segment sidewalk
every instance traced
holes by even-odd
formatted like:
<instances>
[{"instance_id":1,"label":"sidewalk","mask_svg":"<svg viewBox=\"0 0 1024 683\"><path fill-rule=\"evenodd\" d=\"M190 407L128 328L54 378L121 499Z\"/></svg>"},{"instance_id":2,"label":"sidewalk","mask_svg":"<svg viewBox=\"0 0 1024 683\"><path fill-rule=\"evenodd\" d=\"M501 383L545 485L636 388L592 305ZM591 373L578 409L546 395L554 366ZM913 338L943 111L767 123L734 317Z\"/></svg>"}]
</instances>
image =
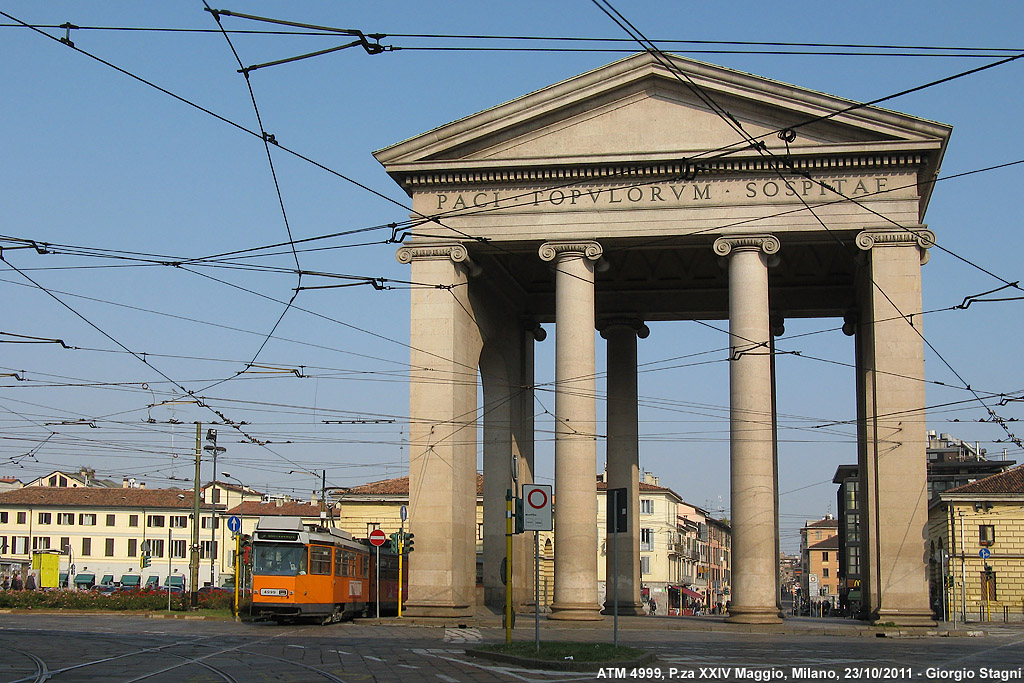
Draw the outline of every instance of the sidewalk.
<instances>
[{"instance_id":1,"label":"sidewalk","mask_svg":"<svg viewBox=\"0 0 1024 683\"><path fill-rule=\"evenodd\" d=\"M618 618L618 629L626 631L688 631L790 635L866 637L983 637L987 629L994 627L1015 628L1024 632L1024 624L958 624L956 629L946 622L932 628L902 628L873 626L865 622L840 618L787 617L778 625L727 624L724 615L708 615L699 617L637 616L623 616ZM383 619L380 625L405 626L437 626L469 628L503 628L502 615L480 607L474 616L459 618L404 617ZM607 616L595 621L559 621L547 619L546 614L540 614L540 627L542 631L563 631L613 628L613 616ZM515 617L515 631L533 630L535 622L533 614L521 613Z\"/></svg>"}]
</instances>

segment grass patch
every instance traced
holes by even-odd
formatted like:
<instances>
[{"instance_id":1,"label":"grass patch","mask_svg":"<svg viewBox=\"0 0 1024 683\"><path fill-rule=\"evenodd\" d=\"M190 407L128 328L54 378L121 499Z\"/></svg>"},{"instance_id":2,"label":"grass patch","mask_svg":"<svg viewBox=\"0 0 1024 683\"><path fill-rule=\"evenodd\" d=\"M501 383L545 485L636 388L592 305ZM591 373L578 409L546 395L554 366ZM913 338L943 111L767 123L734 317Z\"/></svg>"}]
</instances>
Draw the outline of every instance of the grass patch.
<instances>
[{"instance_id":1,"label":"grass patch","mask_svg":"<svg viewBox=\"0 0 1024 683\"><path fill-rule=\"evenodd\" d=\"M611 662L629 660L634 660L646 654L642 649L599 643L562 642L541 642L539 654L536 649L536 643L532 641L484 645L475 649L520 657L550 661L566 661L570 657L577 662Z\"/></svg>"}]
</instances>

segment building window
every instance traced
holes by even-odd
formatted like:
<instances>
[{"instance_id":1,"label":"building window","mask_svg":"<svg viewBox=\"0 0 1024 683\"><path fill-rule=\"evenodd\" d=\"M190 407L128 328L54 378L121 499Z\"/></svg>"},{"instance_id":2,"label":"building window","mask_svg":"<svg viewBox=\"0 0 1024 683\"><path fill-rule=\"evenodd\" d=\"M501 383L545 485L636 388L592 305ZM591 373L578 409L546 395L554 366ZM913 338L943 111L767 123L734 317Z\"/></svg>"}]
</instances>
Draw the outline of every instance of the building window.
<instances>
[{"instance_id":1,"label":"building window","mask_svg":"<svg viewBox=\"0 0 1024 683\"><path fill-rule=\"evenodd\" d=\"M82 547L81 556L91 556L91 538L82 538Z\"/></svg>"},{"instance_id":2,"label":"building window","mask_svg":"<svg viewBox=\"0 0 1024 683\"><path fill-rule=\"evenodd\" d=\"M147 515L147 527L165 527L165 519L163 515Z\"/></svg>"},{"instance_id":3,"label":"building window","mask_svg":"<svg viewBox=\"0 0 1024 683\"><path fill-rule=\"evenodd\" d=\"M52 514L48 512L38 512L38 523L42 525L47 525L51 524Z\"/></svg>"},{"instance_id":4,"label":"building window","mask_svg":"<svg viewBox=\"0 0 1024 683\"><path fill-rule=\"evenodd\" d=\"M107 527L115 526L115 514L107 514L105 521Z\"/></svg>"},{"instance_id":5,"label":"building window","mask_svg":"<svg viewBox=\"0 0 1024 683\"><path fill-rule=\"evenodd\" d=\"M481 542L484 538L484 523L477 523L477 540Z\"/></svg>"},{"instance_id":6,"label":"building window","mask_svg":"<svg viewBox=\"0 0 1024 683\"><path fill-rule=\"evenodd\" d=\"M822 537L822 532L820 531L815 531L815 540L819 540L820 541Z\"/></svg>"},{"instance_id":7,"label":"building window","mask_svg":"<svg viewBox=\"0 0 1024 683\"><path fill-rule=\"evenodd\" d=\"M210 516L201 518L201 528L204 529L219 529L219 517L214 516Z\"/></svg>"},{"instance_id":8,"label":"building window","mask_svg":"<svg viewBox=\"0 0 1024 683\"><path fill-rule=\"evenodd\" d=\"M847 553L847 563L846 572L848 577L859 576L860 572L859 568L860 550L859 546L854 545L846 547Z\"/></svg>"},{"instance_id":9,"label":"building window","mask_svg":"<svg viewBox=\"0 0 1024 683\"><path fill-rule=\"evenodd\" d=\"M17 524L27 524L27 512L17 512Z\"/></svg>"},{"instance_id":10,"label":"building window","mask_svg":"<svg viewBox=\"0 0 1024 683\"><path fill-rule=\"evenodd\" d=\"M132 558L136 557L138 554L138 543L137 539L128 539L128 546L127 557Z\"/></svg>"},{"instance_id":11,"label":"building window","mask_svg":"<svg viewBox=\"0 0 1024 683\"><path fill-rule=\"evenodd\" d=\"M152 556L161 558L165 556L165 541L161 539L152 539L147 542L150 544L150 552Z\"/></svg>"},{"instance_id":12,"label":"building window","mask_svg":"<svg viewBox=\"0 0 1024 683\"><path fill-rule=\"evenodd\" d=\"M995 538L994 527L993 525L979 525L979 545L986 547L994 545Z\"/></svg>"},{"instance_id":13,"label":"building window","mask_svg":"<svg viewBox=\"0 0 1024 683\"><path fill-rule=\"evenodd\" d=\"M128 527L139 527L139 515L129 515L129 520Z\"/></svg>"},{"instance_id":14,"label":"building window","mask_svg":"<svg viewBox=\"0 0 1024 683\"><path fill-rule=\"evenodd\" d=\"M8 524L8 519L9 513L5 511L4 512L0 512L0 523L4 524Z\"/></svg>"},{"instance_id":15,"label":"building window","mask_svg":"<svg viewBox=\"0 0 1024 683\"><path fill-rule=\"evenodd\" d=\"M187 544L185 540L173 540L171 543L171 554L172 558L180 558L182 559L186 557L187 549Z\"/></svg>"},{"instance_id":16,"label":"building window","mask_svg":"<svg viewBox=\"0 0 1024 683\"><path fill-rule=\"evenodd\" d=\"M825 578L829 578L829 568L825 567L826 568L822 568L822 577Z\"/></svg>"},{"instance_id":17,"label":"building window","mask_svg":"<svg viewBox=\"0 0 1024 683\"><path fill-rule=\"evenodd\" d=\"M86 514L84 513L79 515L79 525L83 525L90 526L96 525L96 514Z\"/></svg>"},{"instance_id":18,"label":"building window","mask_svg":"<svg viewBox=\"0 0 1024 683\"><path fill-rule=\"evenodd\" d=\"M822 562L828 562L829 560L829 553L826 551L822 553Z\"/></svg>"},{"instance_id":19,"label":"building window","mask_svg":"<svg viewBox=\"0 0 1024 683\"><path fill-rule=\"evenodd\" d=\"M371 533L371 532L380 528L380 524L376 522L366 523L367 535L368 539Z\"/></svg>"},{"instance_id":20,"label":"building window","mask_svg":"<svg viewBox=\"0 0 1024 683\"><path fill-rule=\"evenodd\" d=\"M50 538L46 536L34 536L33 539L33 550L46 550L50 549Z\"/></svg>"},{"instance_id":21,"label":"building window","mask_svg":"<svg viewBox=\"0 0 1024 683\"><path fill-rule=\"evenodd\" d=\"M28 555L28 536L19 536L14 538L13 536L14 554L21 555Z\"/></svg>"},{"instance_id":22,"label":"building window","mask_svg":"<svg viewBox=\"0 0 1024 683\"><path fill-rule=\"evenodd\" d=\"M654 544L654 530L649 528L642 528L640 536L640 547L641 551L652 551Z\"/></svg>"},{"instance_id":23,"label":"building window","mask_svg":"<svg viewBox=\"0 0 1024 683\"><path fill-rule=\"evenodd\" d=\"M650 556L641 556L641 560L640 564L641 574L644 575L650 574Z\"/></svg>"},{"instance_id":24,"label":"building window","mask_svg":"<svg viewBox=\"0 0 1024 683\"><path fill-rule=\"evenodd\" d=\"M201 559L211 559L211 541L201 541L200 552ZM215 540L212 544L212 559L217 559L217 543Z\"/></svg>"},{"instance_id":25,"label":"building window","mask_svg":"<svg viewBox=\"0 0 1024 683\"><path fill-rule=\"evenodd\" d=\"M640 499L640 514L654 514L654 501L651 499Z\"/></svg>"},{"instance_id":26,"label":"building window","mask_svg":"<svg viewBox=\"0 0 1024 683\"><path fill-rule=\"evenodd\" d=\"M854 510L858 509L858 500L859 482L855 480L846 482L845 489L846 498L845 505L846 510Z\"/></svg>"},{"instance_id":27,"label":"building window","mask_svg":"<svg viewBox=\"0 0 1024 683\"><path fill-rule=\"evenodd\" d=\"M186 528L188 521L188 517L184 515L179 515L175 516L169 516L169 526L172 528Z\"/></svg>"},{"instance_id":28,"label":"building window","mask_svg":"<svg viewBox=\"0 0 1024 683\"><path fill-rule=\"evenodd\" d=\"M0 536L0 555L8 554L8 540L6 536Z\"/></svg>"},{"instance_id":29,"label":"building window","mask_svg":"<svg viewBox=\"0 0 1024 683\"><path fill-rule=\"evenodd\" d=\"M74 525L75 516L74 513L58 513L57 516L56 521L58 525Z\"/></svg>"},{"instance_id":30,"label":"building window","mask_svg":"<svg viewBox=\"0 0 1024 683\"><path fill-rule=\"evenodd\" d=\"M860 528L859 519L859 513L853 513L846 516L846 520L847 524L846 529L847 533L846 540L847 543L852 543L859 542L859 532Z\"/></svg>"},{"instance_id":31,"label":"building window","mask_svg":"<svg viewBox=\"0 0 1024 683\"><path fill-rule=\"evenodd\" d=\"M115 539L111 538L107 538L105 541L105 557L114 557Z\"/></svg>"},{"instance_id":32,"label":"building window","mask_svg":"<svg viewBox=\"0 0 1024 683\"><path fill-rule=\"evenodd\" d=\"M70 537L61 537L59 549L60 549L61 553L66 554L70 551Z\"/></svg>"}]
</instances>

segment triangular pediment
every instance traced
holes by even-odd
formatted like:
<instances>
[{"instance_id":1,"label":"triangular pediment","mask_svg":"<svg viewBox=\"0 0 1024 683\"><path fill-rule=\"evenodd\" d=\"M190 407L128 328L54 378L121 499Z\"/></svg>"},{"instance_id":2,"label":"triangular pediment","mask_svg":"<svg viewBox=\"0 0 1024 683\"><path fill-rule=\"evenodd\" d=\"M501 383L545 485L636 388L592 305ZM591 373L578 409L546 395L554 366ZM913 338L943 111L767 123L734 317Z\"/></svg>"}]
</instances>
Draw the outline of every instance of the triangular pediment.
<instances>
[{"instance_id":1,"label":"triangular pediment","mask_svg":"<svg viewBox=\"0 0 1024 683\"><path fill-rule=\"evenodd\" d=\"M710 150L731 148L737 156L758 154L743 144L737 125L749 136L764 141L769 149L787 151L787 143L775 133L793 126L797 137L789 144L788 153L802 155L901 152L923 152L932 157L931 164L937 165L951 130L949 126L878 108L776 81L680 57L655 58L645 52L564 81L378 151L375 156L397 180L403 173L427 170L599 163L623 163L686 157Z\"/></svg>"}]
</instances>

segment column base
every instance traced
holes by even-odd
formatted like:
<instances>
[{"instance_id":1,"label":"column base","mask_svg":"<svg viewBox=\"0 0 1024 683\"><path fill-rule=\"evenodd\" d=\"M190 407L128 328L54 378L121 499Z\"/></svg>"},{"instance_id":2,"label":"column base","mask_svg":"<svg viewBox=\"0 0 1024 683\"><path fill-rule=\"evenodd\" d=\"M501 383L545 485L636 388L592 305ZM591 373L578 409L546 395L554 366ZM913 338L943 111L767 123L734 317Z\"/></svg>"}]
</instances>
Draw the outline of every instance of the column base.
<instances>
[{"instance_id":1,"label":"column base","mask_svg":"<svg viewBox=\"0 0 1024 683\"><path fill-rule=\"evenodd\" d=\"M402 614L409 617L471 617L475 615L475 605L469 605L408 603L403 605Z\"/></svg>"},{"instance_id":2,"label":"column base","mask_svg":"<svg viewBox=\"0 0 1024 683\"><path fill-rule=\"evenodd\" d=\"M602 621L603 619L600 610L600 606L596 604L578 603L553 603L551 606L551 613L546 617L551 620L580 621Z\"/></svg>"},{"instance_id":3,"label":"column base","mask_svg":"<svg viewBox=\"0 0 1024 683\"><path fill-rule=\"evenodd\" d=\"M642 616L647 613L641 602L627 601L619 601L618 606L618 616ZM601 614L608 616L614 616L614 603L610 601L606 601Z\"/></svg>"},{"instance_id":4,"label":"column base","mask_svg":"<svg viewBox=\"0 0 1024 683\"><path fill-rule=\"evenodd\" d=\"M933 617L931 611L913 610L889 610L881 609L876 613L871 615L871 619L872 625L894 624L895 626L906 627L936 627L937 623Z\"/></svg>"},{"instance_id":5,"label":"column base","mask_svg":"<svg viewBox=\"0 0 1024 683\"><path fill-rule=\"evenodd\" d=\"M779 610L775 607L747 607L731 605L728 616L723 620L727 623L744 624L781 624L783 620L780 615Z\"/></svg>"}]
</instances>

